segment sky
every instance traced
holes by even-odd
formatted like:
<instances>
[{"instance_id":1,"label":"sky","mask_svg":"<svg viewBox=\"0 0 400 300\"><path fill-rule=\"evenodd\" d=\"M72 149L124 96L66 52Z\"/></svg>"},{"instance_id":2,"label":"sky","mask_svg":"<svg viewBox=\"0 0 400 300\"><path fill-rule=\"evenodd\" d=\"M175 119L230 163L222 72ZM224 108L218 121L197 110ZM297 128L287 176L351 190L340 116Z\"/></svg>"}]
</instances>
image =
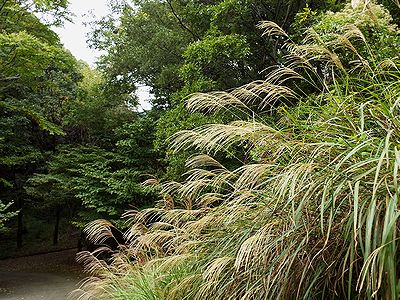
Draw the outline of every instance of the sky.
<instances>
[{"instance_id":1,"label":"sky","mask_svg":"<svg viewBox=\"0 0 400 300\"><path fill-rule=\"evenodd\" d=\"M93 15L95 19L99 19L103 16L107 15L108 11L107 0L69 0L69 10L75 15L72 19L74 23L66 22L63 27L53 28L53 29L60 37L61 41L64 45L77 59L84 60L94 68L97 59L103 52L94 49L90 49L87 44L87 35L90 31L90 26L85 26L84 23L93 20ZM139 86L137 93L140 100L139 111L146 110L151 107L147 99L151 98L148 86Z\"/></svg>"},{"instance_id":2,"label":"sky","mask_svg":"<svg viewBox=\"0 0 400 300\"><path fill-rule=\"evenodd\" d=\"M69 49L76 58L83 60L93 66L97 57L101 54L98 50L91 49L87 46L86 39L87 39L86 34L90 31L90 27L84 25L84 23L93 19L90 15L91 11L97 20L98 19L107 14L108 10L107 3L106 5L107 0L69 0L70 4L69 9L75 16L72 18L74 23L66 22L63 27L53 28L54 31L58 33L62 42L67 49Z\"/></svg>"}]
</instances>

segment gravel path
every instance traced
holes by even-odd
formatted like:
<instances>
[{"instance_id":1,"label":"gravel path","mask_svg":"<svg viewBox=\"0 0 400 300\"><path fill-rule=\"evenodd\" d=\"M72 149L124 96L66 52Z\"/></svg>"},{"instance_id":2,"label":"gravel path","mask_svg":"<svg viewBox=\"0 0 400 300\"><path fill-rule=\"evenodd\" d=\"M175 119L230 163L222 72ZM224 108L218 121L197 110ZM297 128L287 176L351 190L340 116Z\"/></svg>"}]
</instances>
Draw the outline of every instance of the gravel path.
<instances>
[{"instance_id":1,"label":"gravel path","mask_svg":"<svg viewBox=\"0 0 400 300\"><path fill-rule=\"evenodd\" d=\"M0 300L64 300L70 292L78 287L77 284L84 276L81 269L75 262L75 256L76 250L70 250L53 253L5 260L0 261Z\"/></svg>"}]
</instances>

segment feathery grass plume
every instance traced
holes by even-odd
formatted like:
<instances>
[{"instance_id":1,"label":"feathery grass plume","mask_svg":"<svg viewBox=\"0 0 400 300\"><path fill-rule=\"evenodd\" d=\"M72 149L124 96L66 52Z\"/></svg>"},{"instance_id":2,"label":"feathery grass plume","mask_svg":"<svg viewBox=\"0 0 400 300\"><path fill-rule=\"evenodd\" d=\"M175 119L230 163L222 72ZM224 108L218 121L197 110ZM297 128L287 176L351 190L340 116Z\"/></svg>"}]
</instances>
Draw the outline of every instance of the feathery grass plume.
<instances>
[{"instance_id":1,"label":"feathery grass plume","mask_svg":"<svg viewBox=\"0 0 400 300\"><path fill-rule=\"evenodd\" d=\"M226 149L235 144L242 145L247 142L254 144L262 144L268 140L277 139L274 137L282 135L281 133L272 127L262 123L254 121L250 121L238 120L226 125L227 124L212 124L203 126L193 130L182 131L174 135L174 140L171 145L176 151L187 150L185 149L194 148L200 151L205 151L208 153L215 153L224 149Z\"/></svg>"},{"instance_id":2,"label":"feathery grass plume","mask_svg":"<svg viewBox=\"0 0 400 300\"><path fill-rule=\"evenodd\" d=\"M102 244L106 239L110 238L115 239L111 230L111 228L115 226L110 222L106 220L100 219L101 220L96 220L90 223L85 227L83 231L87 236L88 240L94 243L95 244Z\"/></svg>"},{"instance_id":3,"label":"feathery grass plume","mask_svg":"<svg viewBox=\"0 0 400 300\"><path fill-rule=\"evenodd\" d=\"M246 112L250 112L252 110L244 104L240 99L236 97L232 94L227 92L211 92L209 93L197 93L191 96L187 101L187 105L188 110L193 112L198 111L204 111L208 113L214 113L218 112L222 110L225 111L232 107L238 108L242 111Z\"/></svg>"},{"instance_id":4,"label":"feathery grass plume","mask_svg":"<svg viewBox=\"0 0 400 300\"><path fill-rule=\"evenodd\" d=\"M201 155L195 155L191 157L187 160L185 165L187 169L192 169L196 168L209 167L217 169L226 170L226 168L220 163L217 160L210 156L203 154L199 154Z\"/></svg>"},{"instance_id":5,"label":"feathery grass plume","mask_svg":"<svg viewBox=\"0 0 400 300\"><path fill-rule=\"evenodd\" d=\"M400 295L399 272L399 237L400 99L400 76L398 60L377 55L362 27L356 27L354 22L341 27L338 32L317 32L302 45L293 45L279 27L271 23L263 23L267 33L285 37L288 43L287 66L272 70L267 79L256 81L230 92L195 95L187 101L190 109L212 112L245 108L258 109L246 119L239 119L229 124L213 124L178 133L172 145L176 151L192 148L205 152L189 159L186 181L162 183L162 195L168 195L173 207L162 200L157 207L125 213L133 224L126 235L130 245L114 254L114 261L107 265L94 261L88 263L89 269L100 277L83 287L100 299L166 299L170 300L221 299L398 299ZM209 155L223 152L231 146L248 157L247 162L234 170L224 166ZM380 7L370 2L368 9L355 12L358 24L365 20L381 27ZM271 98L276 108L275 117L280 119L274 124L268 124L262 116ZM300 93L293 89L294 81L310 87L310 94ZM349 63L349 57L358 59L368 69ZM379 22L371 21L367 10L372 10ZM331 18L342 17L343 11ZM298 101L287 102L286 97Z\"/></svg>"},{"instance_id":6,"label":"feathery grass plume","mask_svg":"<svg viewBox=\"0 0 400 300\"><path fill-rule=\"evenodd\" d=\"M270 21L262 21L258 26L258 28L265 30L264 31L263 35L270 36L268 37L275 36L282 36L288 38L290 38L289 37L285 31L279 26L275 23Z\"/></svg>"}]
</instances>

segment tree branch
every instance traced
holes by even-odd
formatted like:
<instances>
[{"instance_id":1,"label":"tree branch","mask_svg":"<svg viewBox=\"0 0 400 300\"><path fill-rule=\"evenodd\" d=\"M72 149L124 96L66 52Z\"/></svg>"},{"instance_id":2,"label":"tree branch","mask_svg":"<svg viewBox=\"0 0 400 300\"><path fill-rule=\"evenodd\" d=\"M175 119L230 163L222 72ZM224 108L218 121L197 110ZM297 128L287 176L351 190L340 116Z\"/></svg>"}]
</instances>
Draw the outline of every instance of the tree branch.
<instances>
[{"instance_id":1,"label":"tree branch","mask_svg":"<svg viewBox=\"0 0 400 300\"><path fill-rule=\"evenodd\" d=\"M173 14L178 21L182 28L189 32L193 37L196 40L200 40L200 37L187 27L179 17L174 10L172 4L170 0L167 0L167 2L169 5Z\"/></svg>"},{"instance_id":2,"label":"tree branch","mask_svg":"<svg viewBox=\"0 0 400 300\"><path fill-rule=\"evenodd\" d=\"M3 10L6 4L9 0L3 0L3 2L0 7L0 12Z\"/></svg>"}]
</instances>

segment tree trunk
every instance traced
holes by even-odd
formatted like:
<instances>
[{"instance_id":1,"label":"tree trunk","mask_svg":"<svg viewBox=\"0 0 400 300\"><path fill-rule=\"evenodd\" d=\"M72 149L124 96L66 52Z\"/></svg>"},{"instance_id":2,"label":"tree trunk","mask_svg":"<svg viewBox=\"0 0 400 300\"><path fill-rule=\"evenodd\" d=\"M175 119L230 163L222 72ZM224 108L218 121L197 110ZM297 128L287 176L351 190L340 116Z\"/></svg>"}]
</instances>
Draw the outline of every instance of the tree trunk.
<instances>
[{"instance_id":1,"label":"tree trunk","mask_svg":"<svg viewBox=\"0 0 400 300\"><path fill-rule=\"evenodd\" d=\"M57 245L58 244L59 236L59 228L60 218L61 210L61 206L57 206L56 213L56 218L54 230L53 237L53 245Z\"/></svg>"},{"instance_id":2,"label":"tree trunk","mask_svg":"<svg viewBox=\"0 0 400 300\"><path fill-rule=\"evenodd\" d=\"M17 234L16 238L17 248L21 248L23 243L23 202L22 195L20 195L18 188L19 187L16 174L16 171L13 166L12 170L12 174L13 182L15 193L15 197L18 214L17 217Z\"/></svg>"},{"instance_id":3,"label":"tree trunk","mask_svg":"<svg viewBox=\"0 0 400 300\"><path fill-rule=\"evenodd\" d=\"M18 199L17 202L17 208L19 211L17 218L18 223L17 228L17 248L21 248L22 247L23 239L23 201L22 199Z\"/></svg>"}]
</instances>

